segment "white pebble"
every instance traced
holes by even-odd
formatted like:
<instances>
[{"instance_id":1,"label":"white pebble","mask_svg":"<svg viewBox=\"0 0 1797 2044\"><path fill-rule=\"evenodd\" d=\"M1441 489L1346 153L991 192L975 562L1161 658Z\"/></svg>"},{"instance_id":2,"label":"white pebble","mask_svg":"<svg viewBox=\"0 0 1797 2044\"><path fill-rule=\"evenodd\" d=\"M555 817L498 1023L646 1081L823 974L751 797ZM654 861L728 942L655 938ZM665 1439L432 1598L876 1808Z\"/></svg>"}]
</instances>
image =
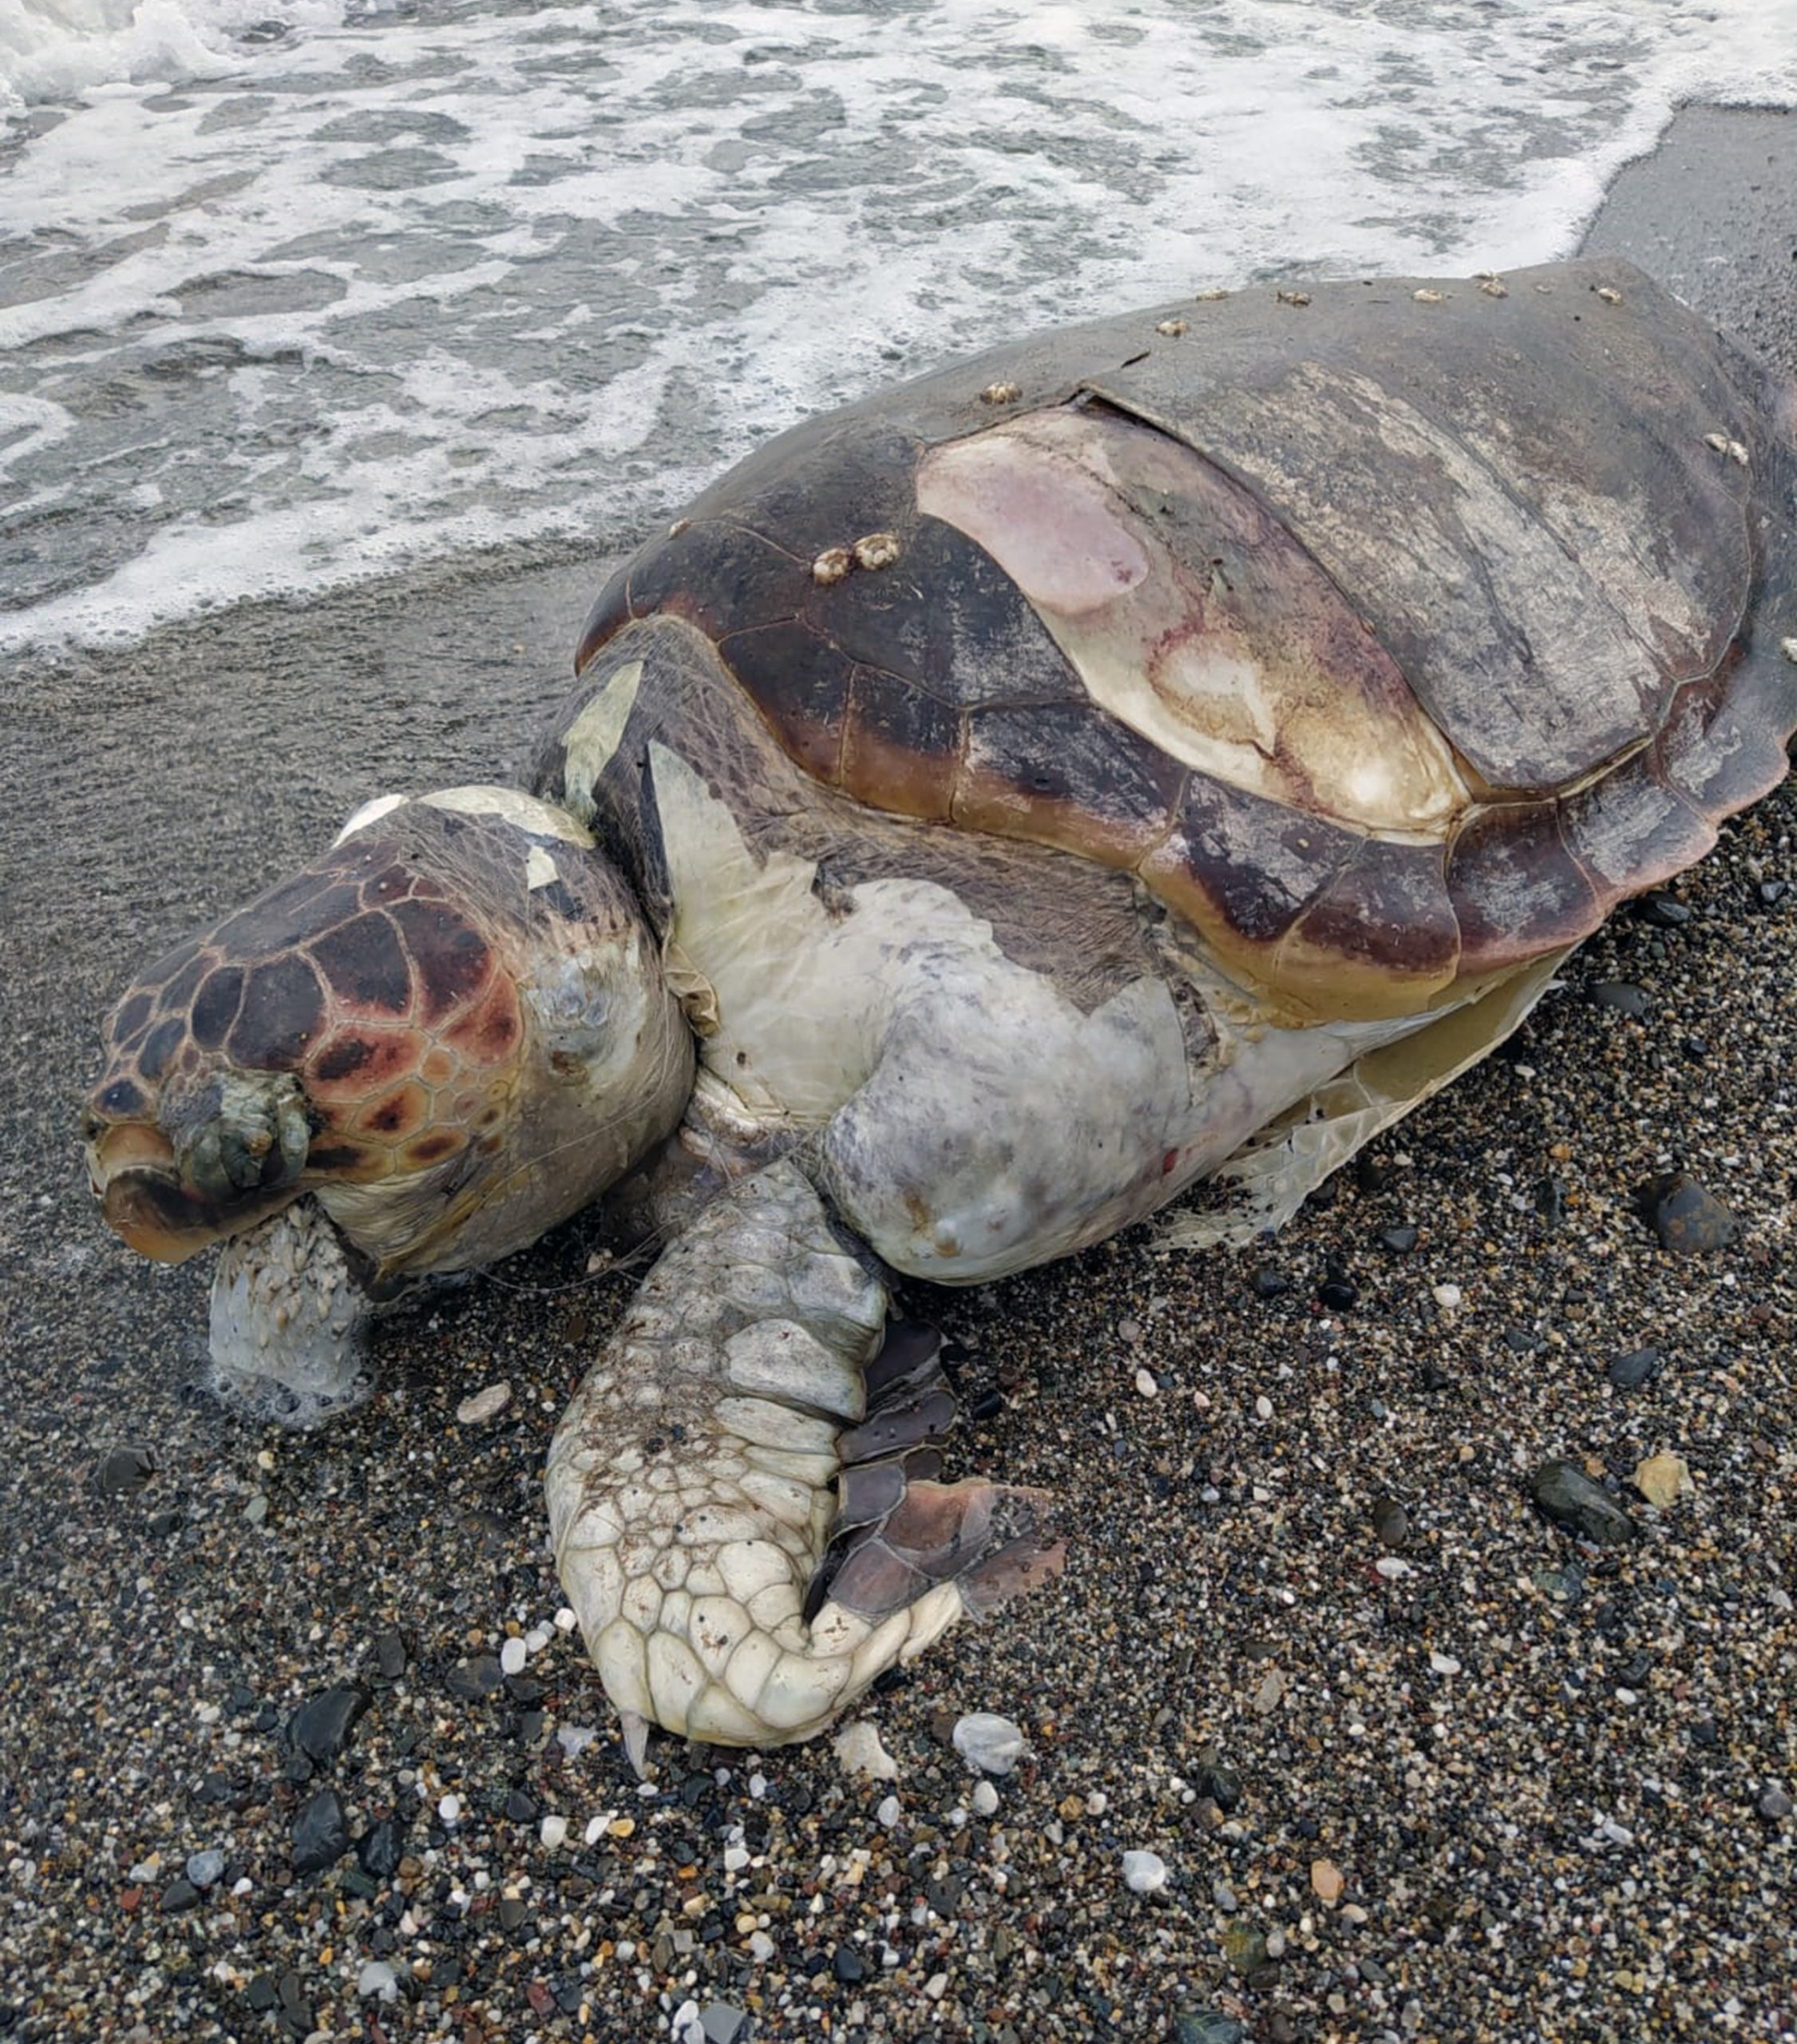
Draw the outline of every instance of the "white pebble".
<instances>
[{"instance_id":1,"label":"white pebble","mask_svg":"<svg viewBox=\"0 0 1797 2044\"><path fill-rule=\"evenodd\" d=\"M441 1796L437 1805L437 1813L441 1821L447 1824L452 1824L457 1821L461 1812L461 1800L455 1794L450 1793Z\"/></svg>"},{"instance_id":2,"label":"white pebble","mask_svg":"<svg viewBox=\"0 0 1797 2044\"><path fill-rule=\"evenodd\" d=\"M512 1395L509 1383L501 1380L472 1395L458 1404L455 1416L457 1424L467 1426L484 1423L497 1417L508 1406Z\"/></svg>"},{"instance_id":3,"label":"white pebble","mask_svg":"<svg viewBox=\"0 0 1797 2044\"><path fill-rule=\"evenodd\" d=\"M1134 1373L1134 1386L1138 1394L1146 1398L1152 1398L1158 1396L1159 1388L1157 1380L1150 1371L1145 1367L1139 1367Z\"/></svg>"},{"instance_id":4,"label":"white pebble","mask_svg":"<svg viewBox=\"0 0 1797 2044\"><path fill-rule=\"evenodd\" d=\"M1379 1558L1374 1564L1375 1572L1383 1578L1390 1580L1399 1579L1413 1575L1415 1571L1411 1566L1400 1558L1389 1555Z\"/></svg>"},{"instance_id":5,"label":"white pebble","mask_svg":"<svg viewBox=\"0 0 1797 2044\"><path fill-rule=\"evenodd\" d=\"M540 1653L548 1645L552 1635L548 1629L540 1626L532 1628L524 1636L524 1644L528 1653L532 1655Z\"/></svg>"},{"instance_id":6,"label":"white pebble","mask_svg":"<svg viewBox=\"0 0 1797 2044\"><path fill-rule=\"evenodd\" d=\"M590 1845L596 1843L604 1832L610 1816L608 1812L590 1819L584 1833L585 1843Z\"/></svg>"},{"instance_id":7,"label":"white pebble","mask_svg":"<svg viewBox=\"0 0 1797 2044\"><path fill-rule=\"evenodd\" d=\"M885 1828L891 1829L898 1824L900 1814L900 1806L897 1796L889 1795L878 1804L876 1812L877 1820Z\"/></svg>"},{"instance_id":8,"label":"white pebble","mask_svg":"<svg viewBox=\"0 0 1797 2044\"><path fill-rule=\"evenodd\" d=\"M569 1759L575 1759L598 1738L596 1728L577 1725L558 1725L556 1736L558 1742Z\"/></svg>"},{"instance_id":9,"label":"white pebble","mask_svg":"<svg viewBox=\"0 0 1797 2044\"><path fill-rule=\"evenodd\" d=\"M740 1845L733 1845L726 1848L722 1859L726 1873L731 1874L738 1873L750 1864L751 1855L746 1848Z\"/></svg>"},{"instance_id":10,"label":"white pebble","mask_svg":"<svg viewBox=\"0 0 1797 2044\"><path fill-rule=\"evenodd\" d=\"M556 1611L554 1617L554 1623L556 1628L564 1633L572 1632L579 1624L577 1617L572 1608L564 1606Z\"/></svg>"},{"instance_id":11,"label":"white pebble","mask_svg":"<svg viewBox=\"0 0 1797 2044\"><path fill-rule=\"evenodd\" d=\"M897 1764L883 1746L877 1728L871 1720L861 1719L839 1729L833 1742L835 1755L845 1773L881 1781L895 1781L900 1777Z\"/></svg>"},{"instance_id":12,"label":"white pebble","mask_svg":"<svg viewBox=\"0 0 1797 2044\"><path fill-rule=\"evenodd\" d=\"M776 1948L774 1939L766 1931L758 1931L751 1934L748 1942L750 1954L753 1960L758 1963L765 1964L774 1957Z\"/></svg>"},{"instance_id":13,"label":"white pebble","mask_svg":"<svg viewBox=\"0 0 1797 2044\"><path fill-rule=\"evenodd\" d=\"M980 1816L989 1818L999 1808L999 1797L998 1792L990 1780L983 1778L976 1784L970 1797L970 1804L974 1812Z\"/></svg>"},{"instance_id":14,"label":"white pebble","mask_svg":"<svg viewBox=\"0 0 1797 2044\"><path fill-rule=\"evenodd\" d=\"M1169 1870L1161 1856L1150 1850L1126 1851L1122 1856L1122 1876L1125 1885L1134 1893L1146 1895L1158 1892L1166 1886Z\"/></svg>"},{"instance_id":15,"label":"white pebble","mask_svg":"<svg viewBox=\"0 0 1797 2044\"><path fill-rule=\"evenodd\" d=\"M1445 1283L1432 1287L1432 1295L1436 1304L1444 1309L1451 1310L1459 1306L1463 1300L1462 1289L1456 1284Z\"/></svg>"},{"instance_id":16,"label":"white pebble","mask_svg":"<svg viewBox=\"0 0 1797 2044\"><path fill-rule=\"evenodd\" d=\"M766 1777L758 1772L751 1775L747 1785L749 1793L752 1800L760 1800L766 1796L769 1785Z\"/></svg>"},{"instance_id":17,"label":"white pebble","mask_svg":"<svg viewBox=\"0 0 1797 2044\"><path fill-rule=\"evenodd\" d=\"M953 1727L952 1741L955 1749L971 1767L986 1774L1009 1775L1029 1749L1022 1729L1014 1721L995 1713L980 1712L963 1715Z\"/></svg>"},{"instance_id":18,"label":"white pebble","mask_svg":"<svg viewBox=\"0 0 1797 2044\"><path fill-rule=\"evenodd\" d=\"M1257 1397L1255 1403L1255 1411L1258 1417L1264 1421L1270 1420L1273 1416L1274 1408L1270 1399L1263 1394Z\"/></svg>"},{"instance_id":19,"label":"white pebble","mask_svg":"<svg viewBox=\"0 0 1797 2044\"><path fill-rule=\"evenodd\" d=\"M1108 1808L1108 1796L1105 1792L1095 1789L1089 1792L1086 1802L1087 1814L1095 1816L1104 1815Z\"/></svg>"},{"instance_id":20,"label":"white pebble","mask_svg":"<svg viewBox=\"0 0 1797 2044\"><path fill-rule=\"evenodd\" d=\"M383 1960L372 1960L362 1967L358 1976L357 1990L358 1996L364 1998L377 1997L382 2002L390 2002L397 1998L398 1990L397 1978L392 1967Z\"/></svg>"},{"instance_id":21,"label":"white pebble","mask_svg":"<svg viewBox=\"0 0 1797 2044\"><path fill-rule=\"evenodd\" d=\"M567 1817L556 1814L548 1814L542 1817L540 1826L540 1838L544 1847L550 1850L559 1849L566 1840L568 1828Z\"/></svg>"},{"instance_id":22,"label":"white pebble","mask_svg":"<svg viewBox=\"0 0 1797 2044\"><path fill-rule=\"evenodd\" d=\"M524 1641L520 1638L509 1637L502 1643L499 1657L500 1665L507 1676L514 1676L522 1673L526 1663L527 1650Z\"/></svg>"},{"instance_id":23,"label":"white pebble","mask_svg":"<svg viewBox=\"0 0 1797 2044\"><path fill-rule=\"evenodd\" d=\"M1430 1665L1433 1672L1443 1676L1454 1676L1462 1672L1462 1663L1452 1656L1438 1651L1431 1653Z\"/></svg>"}]
</instances>

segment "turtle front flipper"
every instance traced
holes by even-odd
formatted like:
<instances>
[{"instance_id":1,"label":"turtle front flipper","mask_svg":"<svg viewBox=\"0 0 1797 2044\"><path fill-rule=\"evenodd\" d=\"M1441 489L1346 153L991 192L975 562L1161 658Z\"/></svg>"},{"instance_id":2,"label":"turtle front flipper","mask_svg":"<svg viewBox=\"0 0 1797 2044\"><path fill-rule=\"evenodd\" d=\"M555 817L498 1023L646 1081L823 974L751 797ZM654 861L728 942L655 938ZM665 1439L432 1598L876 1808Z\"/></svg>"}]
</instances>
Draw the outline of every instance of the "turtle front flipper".
<instances>
[{"instance_id":1,"label":"turtle front flipper","mask_svg":"<svg viewBox=\"0 0 1797 2044\"><path fill-rule=\"evenodd\" d=\"M885 1289L839 1236L804 1171L787 1159L732 1188L660 1259L569 1407L550 1448L546 1484L553 1543L563 1584L639 1767L648 1724L719 1744L770 1746L813 1736L893 1663L911 1659L965 1613L979 1614L1059 1568L1042 1494L984 1483L937 1483L932 1444L953 1415L932 1340L917 1329L885 1334Z\"/></svg>"}]
</instances>

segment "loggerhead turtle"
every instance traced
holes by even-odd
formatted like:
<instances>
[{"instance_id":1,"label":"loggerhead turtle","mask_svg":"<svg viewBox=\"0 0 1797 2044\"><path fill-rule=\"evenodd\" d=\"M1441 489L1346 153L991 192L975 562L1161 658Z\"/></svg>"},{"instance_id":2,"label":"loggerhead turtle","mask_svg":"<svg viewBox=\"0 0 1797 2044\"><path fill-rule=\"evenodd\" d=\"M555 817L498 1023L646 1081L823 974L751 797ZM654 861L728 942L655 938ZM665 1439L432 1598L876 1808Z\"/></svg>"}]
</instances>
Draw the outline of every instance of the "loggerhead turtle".
<instances>
[{"instance_id":1,"label":"loggerhead turtle","mask_svg":"<svg viewBox=\"0 0 1797 2044\"><path fill-rule=\"evenodd\" d=\"M164 1258L230 1237L213 1297L213 1349L227 1377L319 1407L347 1393L360 1299L509 1253L611 1187L675 1236L576 1394L548 1453L548 1509L563 1583L639 1761L647 1722L720 1742L774 1743L816 1732L888 1666L1059 1564L1045 1499L990 1482L940 1483L936 1443L953 1412L928 1330L886 1324L887 1274L971 1285L1080 1250L1218 1174L1230 1199L1188 1230L1214 1237L1274 1225L1359 1145L1502 1040L1613 905L1701 856L1721 819L1779 781L1797 710L1797 401L1788 387L1629 267L1589 262L1469 283L1407 280L1213 296L1011 347L790 432L727 475L618 573L595 608L528 793L481 787L371 802L307 869L152 966L116 1008L85 1130L93 1186L128 1242Z\"/></svg>"}]
</instances>

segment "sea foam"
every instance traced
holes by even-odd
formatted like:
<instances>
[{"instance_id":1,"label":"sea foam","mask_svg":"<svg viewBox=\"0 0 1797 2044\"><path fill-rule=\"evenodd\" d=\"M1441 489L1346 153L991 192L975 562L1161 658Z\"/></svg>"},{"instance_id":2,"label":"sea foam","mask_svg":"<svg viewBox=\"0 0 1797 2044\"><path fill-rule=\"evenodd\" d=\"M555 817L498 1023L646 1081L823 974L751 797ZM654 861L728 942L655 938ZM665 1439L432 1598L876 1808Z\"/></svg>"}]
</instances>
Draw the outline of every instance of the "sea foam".
<instances>
[{"instance_id":1,"label":"sea foam","mask_svg":"<svg viewBox=\"0 0 1797 2044\"><path fill-rule=\"evenodd\" d=\"M1507 268L1565 252L1619 164L1649 146L1682 99L1797 99L1797 38L1785 0L1689 6L1504 0L1137 0L1130 6L868 0L857 6L643 0L548 7L497 0L299 26L276 42L232 42L228 0L191 0L187 19L204 53L172 88L127 52L110 82L31 117L7 164L0 278L0 644L130 639L153 621L259 593L311 590L459 550L533 537L622 545L753 443L800 416L1031 328L1272 276Z\"/></svg>"}]
</instances>

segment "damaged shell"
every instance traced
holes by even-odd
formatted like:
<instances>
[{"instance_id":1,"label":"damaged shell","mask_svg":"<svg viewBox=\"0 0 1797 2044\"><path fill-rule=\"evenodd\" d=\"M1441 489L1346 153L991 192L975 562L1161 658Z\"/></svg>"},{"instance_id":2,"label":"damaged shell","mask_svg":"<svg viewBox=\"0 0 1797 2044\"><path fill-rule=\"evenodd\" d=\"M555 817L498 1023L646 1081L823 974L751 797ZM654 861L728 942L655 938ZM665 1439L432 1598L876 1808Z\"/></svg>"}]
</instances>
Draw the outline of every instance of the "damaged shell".
<instances>
[{"instance_id":1,"label":"damaged shell","mask_svg":"<svg viewBox=\"0 0 1797 2044\"><path fill-rule=\"evenodd\" d=\"M686 529L640 552L600 598L583 637L582 667L630 620L671 611L707 635L790 759L827 786L885 813L1046 846L1126 871L1201 936L1215 965L1281 1025L1410 1016L1451 1003L1589 934L1616 903L1701 857L1719 822L1781 778L1797 689L1777 648L1797 627L1789 525L1791 436L1767 373L1625 264L1593 262L1510 275L1507 293L1423 280L1237 294L1188 321L1177 307L1102 322L989 355L787 433L695 502ZM1595 293L1614 315L1581 318Z\"/></svg>"}]
</instances>

